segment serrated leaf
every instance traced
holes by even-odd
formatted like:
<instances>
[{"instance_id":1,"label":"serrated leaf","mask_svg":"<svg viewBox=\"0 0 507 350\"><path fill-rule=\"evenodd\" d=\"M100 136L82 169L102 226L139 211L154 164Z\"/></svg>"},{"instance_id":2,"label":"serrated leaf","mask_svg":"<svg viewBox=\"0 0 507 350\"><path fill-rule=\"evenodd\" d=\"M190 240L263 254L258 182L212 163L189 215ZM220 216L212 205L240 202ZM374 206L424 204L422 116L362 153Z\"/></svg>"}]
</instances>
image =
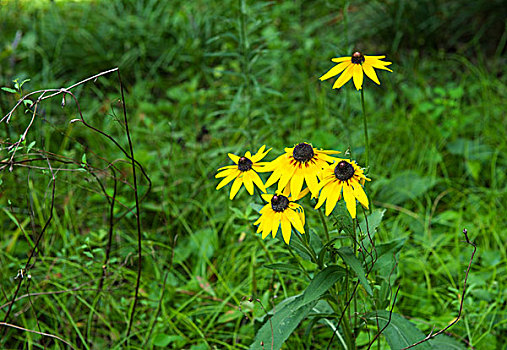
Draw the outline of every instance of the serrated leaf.
<instances>
[{"instance_id":1,"label":"serrated leaf","mask_svg":"<svg viewBox=\"0 0 507 350\"><path fill-rule=\"evenodd\" d=\"M305 303L303 295L299 295L289 302L284 304L282 307L278 306L273 316L264 323L257 333L253 343L250 346L249 350L264 350L268 349L279 350L285 341L301 322L309 314L313 307L317 304L317 300L307 303Z\"/></svg>"},{"instance_id":2,"label":"serrated leaf","mask_svg":"<svg viewBox=\"0 0 507 350\"><path fill-rule=\"evenodd\" d=\"M306 289L303 294L304 300L306 302L310 302L319 298L324 293L341 278L346 275L346 271L342 267L336 266L328 266L319 272L313 279L309 285Z\"/></svg>"},{"instance_id":3,"label":"serrated leaf","mask_svg":"<svg viewBox=\"0 0 507 350\"><path fill-rule=\"evenodd\" d=\"M350 247L343 247L338 249L338 253L342 258L346 264L352 268L352 269L357 275L361 284L362 284L368 294L372 296L373 292L369 283L366 277L365 272L361 263L354 254Z\"/></svg>"},{"instance_id":4,"label":"serrated leaf","mask_svg":"<svg viewBox=\"0 0 507 350\"><path fill-rule=\"evenodd\" d=\"M392 313L390 319L390 312L385 310L380 310L378 311L367 314L366 318L376 324L378 322L380 329L384 328L387 324L387 327L383 330L382 334L386 339L391 349L392 350L398 350L413 344L425 338L425 335L414 325L409 321L398 314ZM432 350L432 347L427 343L422 343L415 348L418 350Z\"/></svg>"}]
</instances>

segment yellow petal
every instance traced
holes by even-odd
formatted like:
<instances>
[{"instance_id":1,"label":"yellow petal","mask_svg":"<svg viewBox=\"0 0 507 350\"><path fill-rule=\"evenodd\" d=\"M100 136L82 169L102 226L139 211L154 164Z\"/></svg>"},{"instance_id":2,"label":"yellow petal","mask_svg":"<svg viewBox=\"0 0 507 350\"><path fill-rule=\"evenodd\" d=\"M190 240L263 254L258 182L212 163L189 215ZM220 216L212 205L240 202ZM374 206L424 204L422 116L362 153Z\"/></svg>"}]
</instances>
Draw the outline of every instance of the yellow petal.
<instances>
[{"instance_id":1,"label":"yellow petal","mask_svg":"<svg viewBox=\"0 0 507 350\"><path fill-rule=\"evenodd\" d=\"M365 61L367 61L371 59L373 60L377 60L382 59L386 57L385 55L378 56L374 56L364 55Z\"/></svg>"},{"instance_id":2,"label":"yellow petal","mask_svg":"<svg viewBox=\"0 0 507 350\"><path fill-rule=\"evenodd\" d=\"M354 64L353 78L354 84L357 90L359 90L362 88L363 78L363 70L361 65L356 64L355 66Z\"/></svg>"},{"instance_id":3,"label":"yellow petal","mask_svg":"<svg viewBox=\"0 0 507 350\"><path fill-rule=\"evenodd\" d=\"M266 202L270 203L273 196L272 194L261 194L261 196Z\"/></svg>"},{"instance_id":4,"label":"yellow petal","mask_svg":"<svg viewBox=\"0 0 507 350\"><path fill-rule=\"evenodd\" d=\"M333 89L337 89L341 87L352 78L353 67L356 65L351 63L346 69L335 82L333 86Z\"/></svg>"},{"instance_id":5,"label":"yellow petal","mask_svg":"<svg viewBox=\"0 0 507 350\"><path fill-rule=\"evenodd\" d=\"M356 200L353 194L353 191L351 187L345 183L343 185L343 196L346 203L346 206L352 218L356 218Z\"/></svg>"},{"instance_id":6,"label":"yellow petal","mask_svg":"<svg viewBox=\"0 0 507 350\"><path fill-rule=\"evenodd\" d=\"M225 186L227 184L234 179L239 175L239 169L237 172L233 172L228 175L228 176L221 180L221 182L217 185L216 189L218 190Z\"/></svg>"},{"instance_id":7,"label":"yellow petal","mask_svg":"<svg viewBox=\"0 0 507 350\"><path fill-rule=\"evenodd\" d=\"M312 192L312 196L316 197L317 195L318 197L319 186L316 173L312 172L313 173L307 172L307 174L305 176L305 180L309 190ZM301 196L298 198L302 198Z\"/></svg>"},{"instance_id":8,"label":"yellow petal","mask_svg":"<svg viewBox=\"0 0 507 350\"><path fill-rule=\"evenodd\" d=\"M275 212L273 216L272 223L271 227L272 237L275 238L280 224L280 214L282 213L276 212Z\"/></svg>"},{"instance_id":9,"label":"yellow petal","mask_svg":"<svg viewBox=\"0 0 507 350\"><path fill-rule=\"evenodd\" d=\"M303 171L299 170L301 171L296 171L290 181L290 189L291 193L294 198L298 197L301 191L303 184L304 176Z\"/></svg>"},{"instance_id":10,"label":"yellow petal","mask_svg":"<svg viewBox=\"0 0 507 350\"><path fill-rule=\"evenodd\" d=\"M238 168L237 165L230 165L222 167L216 170L219 171L219 172L224 170L236 168L236 169Z\"/></svg>"},{"instance_id":11,"label":"yellow petal","mask_svg":"<svg viewBox=\"0 0 507 350\"><path fill-rule=\"evenodd\" d=\"M323 187L320 193L317 205L316 204L315 209L319 209L323 204L326 200L329 194L329 193L328 189L329 185L327 186L323 186Z\"/></svg>"},{"instance_id":12,"label":"yellow petal","mask_svg":"<svg viewBox=\"0 0 507 350\"><path fill-rule=\"evenodd\" d=\"M329 184L327 188L329 193L327 197L325 214L328 216L331 214L337 203L340 196L341 191L342 187L342 183L339 181L335 181L330 184Z\"/></svg>"},{"instance_id":13,"label":"yellow petal","mask_svg":"<svg viewBox=\"0 0 507 350\"><path fill-rule=\"evenodd\" d=\"M238 162L240 158L240 157L231 153L228 153L229 158L236 164L238 164Z\"/></svg>"},{"instance_id":14,"label":"yellow petal","mask_svg":"<svg viewBox=\"0 0 507 350\"><path fill-rule=\"evenodd\" d=\"M353 193L354 195L363 206L368 209L369 206L368 199L364 190L359 183L355 183L353 187Z\"/></svg>"},{"instance_id":15,"label":"yellow petal","mask_svg":"<svg viewBox=\"0 0 507 350\"><path fill-rule=\"evenodd\" d=\"M284 212L289 220L290 222L298 232L303 233L304 233L304 228L301 222L300 218L296 212L291 209L287 208Z\"/></svg>"},{"instance_id":16,"label":"yellow petal","mask_svg":"<svg viewBox=\"0 0 507 350\"><path fill-rule=\"evenodd\" d=\"M254 189L253 183L252 179L251 174L255 172L252 171L245 171L247 172L243 172L243 182L246 189L250 195L253 195Z\"/></svg>"},{"instance_id":17,"label":"yellow petal","mask_svg":"<svg viewBox=\"0 0 507 350\"><path fill-rule=\"evenodd\" d=\"M282 216L281 222L281 226L283 238L286 244L289 244L291 235L291 226L290 222L287 217Z\"/></svg>"},{"instance_id":18,"label":"yellow petal","mask_svg":"<svg viewBox=\"0 0 507 350\"><path fill-rule=\"evenodd\" d=\"M289 164L283 168L281 177L280 177L278 189L281 190L286 186L293 176L296 171L296 167L293 166Z\"/></svg>"},{"instance_id":19,"label":"yellow petal","mask_svg":"<svg viewBox=\"0 0 507 350\"><path fill-rule=\"evenodd\" d=\"M257 173L253 171L249 171L252 173L250 175L252 180L256 185L262 192L266 193L266 190L264 185L261 179Z\"/></svg>"},{"instance_id":20,"label":"yellow petal","mask_svg":"<svg viewBox=\"0 0 507 350\"><path fill-rule=\"evenodd\" d=\"M235 169L224 169L215 175L215 178L219 178L226 177L232 173L233 173ZM237 166L232 166L235 167L237 170Z\"/></svg>"},{"instance_id":21,"label":"yellow petal","mask_svg":"<svg viewBox=\"0 0 507 350\"><path fill-rule=\"evenodd\" d=\"M348 56L344 57L332 58L331 61L336 63L348 61L351 62L351 56Z\"/></svg>"},{"instance_id":22,"label":"yellow petal","mask_svg":"<svg viewBox=\"0 0 507 350\"><path fill-rule=\"evenodd\" d=\"M235 196L239 190L243 182L243 180L240 174L235 180L233 183L230 194L230 199L232 200Z\"/></svg>"},{"instance_id":23,"label":"yellow petal","mask_svg":"<svg viewBox=\"0 0 507 350\"><path fill-rule=\"evenodd\" d=\"M348 65L352 64L350 61L348 62L344 62L340 63L329 70L329 71L319 78L321 81L326 80L339 74L344 70L346 69Z\"/></svg>"},{"instance_id":24,"label":"yellow petal","mask_svg":"<svg viewBox=\"0 0 507 350\"><path fill-rule=\"evenodd\" d=\"M373 81L377 84L380 85L380 82L375 72L375 71L371 65L365 62L362 66L365 74Z\"/></svg>"},{"instance_id":25,"label":"yellow petal","mask_svg":"<svg viewBox=\"0 0 507 350\"><path fill-rule=\"evenodd\" d=\"M309 193L309 189L308 187L306 188L302 191L300 192L299 196L294 198L294 196L292 200L296 201L299 200L305 196ZM315 197L316 199L316 196Z\"/></svg>"}]
</instances>

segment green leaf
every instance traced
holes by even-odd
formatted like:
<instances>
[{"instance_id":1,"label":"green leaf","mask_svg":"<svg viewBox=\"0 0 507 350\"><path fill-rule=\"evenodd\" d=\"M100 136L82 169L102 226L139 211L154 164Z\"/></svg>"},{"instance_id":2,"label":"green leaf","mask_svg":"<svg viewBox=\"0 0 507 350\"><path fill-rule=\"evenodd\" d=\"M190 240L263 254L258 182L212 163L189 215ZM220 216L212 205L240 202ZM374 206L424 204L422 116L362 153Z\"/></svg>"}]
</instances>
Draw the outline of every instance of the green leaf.
<instances>
[{"instance_id":1,"label":"green leaf","mask_svg":"<svg viewBox=\"0 0 507 350\"><path fill-rule=\"evenodd\" d=\"M279 350L285 341L301 322L309 314L313 307L317 304L317 300L307 303L304 300L304 295L299 295L287 303L282 302L283 306L278 306L273 316L264 323L257 333L254 341L250 346L249 350L263 350L270 349Z\"/></svg>"},{"instance_id":2,"label":"green leaf","mask_svg":"<svg viewBox=\"0 0 507 350\"><path fill-rule=\"evenodd\" d=\"M310 284L303 293L303 297L305 302L310 302L317 299L331 287L336 282L341 278L346 275L346 270L341 267L337 266L328 266L319 272L313 279Z\"/></svg>"},{"instance_id":3,"label":"green leaf","mask_svg":"<svg viewBox=\"0 0 507 350\"><path fill-rule=\"evenodd\" d=\"M429 343L434 350L442 349L451 350L464 350L468 349L464 345L453 338L443 334L440 335L430 340Z\"/></svg>"},{"instance_id":4,"label":"green leaf","mask_svg":"<svg viewBox=\"0 0 507 350\"><path fill-rule=\"evenodd\" d=\"M343 247L338 249L338 253L342 258L348 266L350 266L357 275L361 284L362 284L368 294L372 296L373 292L366 277L365 272L361 263L356 257L350 247Z\"/></svg>"},{"instance_id":5,"label":"green leaf","mask_svg":"<svg viewBox=\"0 0 507 350\"><path fill-rule=\"evenodd\" d=\"M17 91L13 89L5 87L0 88L4 91L11 93L16 93Z\"/></svg>"},{"instance_id":6,"label":"green leaf","mask_svg":"<svg viewBox=\"0 0 507 350\"><path fill-rule=\"evenodd\" d=\"M274 263L272 264L267 264L263 266L266 267L266 268L275 270L284 271L295 271L300 272L301 270L296 266L292 264L280 263Z\"/></svg>"},{"instance_id":7,"label":"green leaf","mask_svg":"<svg viewBox=\"0 0 507 350\"><path fill-rule=\"evenodd\" d=\"M153 338L152 342L154 346L161 347L165 347L169 345L170 343L176 341L174 340L179 340L184 339L180 336L174 335L160 334L156 334Z\"/></svg>"},{"instance_id":8,"label":"green leaf","mask_svg":"<svg viewBox=\"0 0 507 350\"><path fill-rule=\"evenodd\" d=\"M391 314L391 318L389 321L390 312L385 310L380 310L378 311L367 314L366 318L372 321L376 326L377 320L381 330L387 325L387 327L383 330L382 334L386 339L391 349L392 350L398 350L413 344L425 338L425 335L410 322L398 314L394 313ZM416 350L430 350L433 348L426 342L416 346Z\"/></svg>"},{"instance_id":9,"label":"green leaf","mask_svg":"<svg viewBox=\"0 0 507 350\"><path fill-rule=\"evenodd\" d=\"M382 221L383 217L384 214L386 210L384 209L377 209L367 216L367 220L368 221L364 220L360 223L361 232L363 232L366 236L369 231L371 237L373 238L376 231ZM369 238L366 238L366 241L368 245L369 243Z\"/></svg>"}]
</instances>

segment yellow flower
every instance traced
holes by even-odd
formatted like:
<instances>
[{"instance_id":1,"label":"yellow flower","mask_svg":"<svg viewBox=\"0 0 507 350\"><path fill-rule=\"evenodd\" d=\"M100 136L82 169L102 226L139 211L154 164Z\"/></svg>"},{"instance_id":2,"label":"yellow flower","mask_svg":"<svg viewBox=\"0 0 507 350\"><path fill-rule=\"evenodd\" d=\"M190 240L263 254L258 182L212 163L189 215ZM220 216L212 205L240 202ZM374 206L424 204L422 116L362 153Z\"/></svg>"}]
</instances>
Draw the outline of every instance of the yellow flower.
<instances>
[{"instance_id":1,"label":"yellow flower","mask_svg":"<svg viewBox=\"0 0 507 350\"><path fill-rule=\"evenodd\" d=\"M279 227L281 226L282 235L286 244L289 244L293 226L299 233L303 234L305 222L304 210L302 206L293 202L293 198L297 200L301 198L308 193L308 188L302 191L299 197L290 197L288 186L282 193L273 195L269 194L262 194L262 198L268 202L260 211L261 216L253 225L259 225L257 229L257 233L262 232L262 238L265 239L271 231L273 239L275 238Z\"/></svg>"},{"instance_id":2,"label":"yellow flower","mask_svg":"<svg viewBox=\"0 0 507 350\"><path fill-rule=\"evenodd\" d=\"M342 192L348 210L352 218L356 218L356 198L364 207L368 208L368 199L362 186L366 180L370 181L370 179L365 177L363 170L353 161L342 159L338 159L336 163L330 165L324 169L322 181L319 184L321 191L318 202L315 209L320 208L326 200L326 208L325 213L328 217L338 202L342 197Z\"/></svg>"},{"instance_id":3,"label":"yellow flower","mask_svg":"<svg viewBox=\"0 0 507 350\"><path fill-rule=\"evenodd\" d=\"M361 90L363 81L363 72L372 80L380 86L380 82L375 72L374 68L386 70L391 72L393 71L385 66L392 64L392 62L381 61L386 56L363 56L360 52L356 52L350 57L345 57L333 58L332 61L338 64L332 68L325 74L319 78L322 81L341 74L334 84L332 89L337 89L341 87L353 77L354 84L357 90Z\"/></svg>"},{"instance_id":4,"label":"yellow flower","mask_svg":"<svg viewBox=\"0 0 507 350\"><path fill-rule=\"evenodd\" d=\"M329 150L320 150L314 149L309 143L300 143L292 148L285 148L285 153L266 165L263 171L273 171L266 183L266 187L269 187L278 181L278 192L286 187L290 187L290 193L294 198L299 197L304 181L305 181L312 194L312 198L318 196L318 177L320 176L322 169L335 160L330 154L336 154L341 152Z\"/></svg>"},{"instance_id":5,"label":"yellow flower","mask_svg":"<svg viewBox=\"0 0 507 350\"><path fill-rule=\"evenodd\" d=\"M263 145L253 157L248 150L243 157L240 157L231 153L227 154L236 165L231 165L219 168L219 173L214 177L219 178L223 178L216 188L218 190L233 180L230 196L231 201L235 196L243 183L250 196L254 194L254 184L262 191L266 193L265 187L257 172L261 172L265 163L258 161L262 160L271 149L271 148L265 151L265 145Z\"/></svg>"}]
</instances>

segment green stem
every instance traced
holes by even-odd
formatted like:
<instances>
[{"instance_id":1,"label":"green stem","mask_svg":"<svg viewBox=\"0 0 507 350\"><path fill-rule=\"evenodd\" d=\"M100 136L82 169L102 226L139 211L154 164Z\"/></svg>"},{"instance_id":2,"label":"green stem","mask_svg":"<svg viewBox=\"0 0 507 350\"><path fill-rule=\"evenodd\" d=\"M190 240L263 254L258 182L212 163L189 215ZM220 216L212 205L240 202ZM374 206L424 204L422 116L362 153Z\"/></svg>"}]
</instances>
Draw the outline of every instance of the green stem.
<instances>
[{"instance_id":1,"label":"green stem","mask_svg":"<svg viewBox=\"0 0 507 350\"><path fill-rule=\"evenodd\" d=\"M353 244L354 256L357 256L357 231L356 233L357 220L355 217L353 220ZM354 324L354 333L357 328L357 319L356 315L357 311L357 294L356 292L355 294L353 289L352 293L354 293L353 297L354 311L353 310ZM355 338L356 337L358 335L354 334Z\"/></svg>"},{"instance_id":2,"label":"green stem","mask_svg":"<svg viewBox=\"0 0 507 350\"><path fill-rule=\"evenodd\" d=\"M369 162L369 144L368 133L367 120L365 108L364 95L364 84L363 87L360 91L361 91L361 100L363 115L364 130L365 144L365 159L366 157L365 166L368 170Z\"/></svg>"},{"instance_id":3,"label":"green stem","mask_svg":"<svg viewBox=\"0 0 507 350\"><path fill-rule=\"evenodd\" d=\"M321 209L319 207L318 213L319 211L319 214L324 230L327 241L328 243L330 240L330 238L328 228L323 214L322 213Z\"/></svg>"}]
</instances>

